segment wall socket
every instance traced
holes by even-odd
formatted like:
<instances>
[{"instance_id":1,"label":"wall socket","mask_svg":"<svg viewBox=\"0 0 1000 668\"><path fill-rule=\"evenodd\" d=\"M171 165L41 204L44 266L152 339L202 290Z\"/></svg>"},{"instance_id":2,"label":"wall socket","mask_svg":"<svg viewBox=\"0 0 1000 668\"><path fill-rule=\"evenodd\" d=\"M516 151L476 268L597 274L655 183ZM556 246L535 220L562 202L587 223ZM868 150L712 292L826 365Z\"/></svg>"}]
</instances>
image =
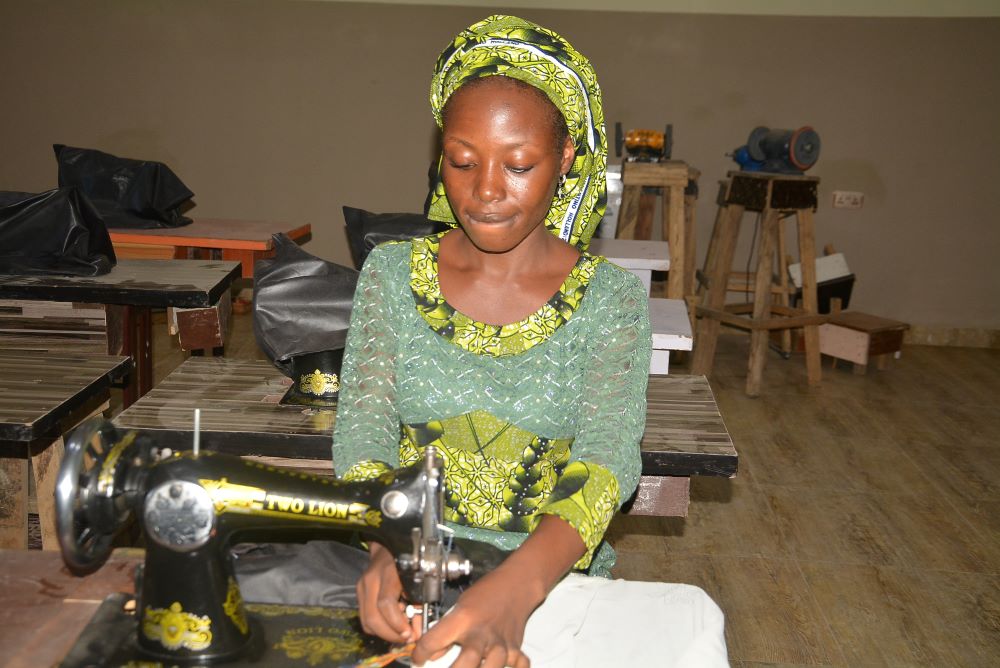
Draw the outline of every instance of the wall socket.
<instances>
[{"instance_id":1,"label":"wall socket","mask_svg":"<svg viewBox=\"0 0 1000 668\"><path fill-rule=\"evenodd\" d=\"M833 191L833 208L837 208L858 209L862 208L864 201L864 195L862 192L850 191Z\"/></svg>"}]
</instances>

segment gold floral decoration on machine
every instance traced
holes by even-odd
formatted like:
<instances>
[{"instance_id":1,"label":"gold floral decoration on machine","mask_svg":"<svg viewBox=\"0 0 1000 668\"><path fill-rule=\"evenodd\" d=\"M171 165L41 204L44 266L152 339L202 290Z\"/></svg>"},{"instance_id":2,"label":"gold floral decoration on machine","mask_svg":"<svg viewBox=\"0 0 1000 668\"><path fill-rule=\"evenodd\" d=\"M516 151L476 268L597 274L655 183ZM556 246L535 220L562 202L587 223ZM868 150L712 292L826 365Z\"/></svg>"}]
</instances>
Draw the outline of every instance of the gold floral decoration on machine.
<instances>
[{"instance_id":1,"label":"gold floral decoration on machine","mask_svg":"<svg viewBox=\"0 0 1000 668\"><path fill-rule=\"evenodd\" d=\"M158 609L147 606L142 626L142 633L147 639L158 642L170 651L183 648L195 651L202 650L208 647L212 642L211 619L207 616L197 615L183 611L179 602L174 602L166 609Z\"/></svg>"}]
</instances>

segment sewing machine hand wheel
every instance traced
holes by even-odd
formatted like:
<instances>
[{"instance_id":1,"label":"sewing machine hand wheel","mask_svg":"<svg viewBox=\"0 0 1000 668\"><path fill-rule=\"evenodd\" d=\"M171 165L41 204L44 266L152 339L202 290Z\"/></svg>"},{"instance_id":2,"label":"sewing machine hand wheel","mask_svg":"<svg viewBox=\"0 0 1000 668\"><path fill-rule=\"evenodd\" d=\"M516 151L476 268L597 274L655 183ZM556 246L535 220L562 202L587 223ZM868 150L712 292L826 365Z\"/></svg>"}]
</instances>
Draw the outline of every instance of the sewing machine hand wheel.
<instances>
[{"instance_id":1,"label":"sewing machine hand wheel","mask_svg":"<svg viewBox=\"0 0 1000 668\"><path fill-rule=\"evenodd\" d=\"M74 573L85 574L97 570L107 559L110 554L114 537L127 522L130 512L122 487L120 460L134 438L134 434L127 434L119 441L120 432L109 422L100 418L91 418L79 426L66 441L64 458L56 481L55 504L57 533L64 560Z\"/></svg>"}]
</instances>

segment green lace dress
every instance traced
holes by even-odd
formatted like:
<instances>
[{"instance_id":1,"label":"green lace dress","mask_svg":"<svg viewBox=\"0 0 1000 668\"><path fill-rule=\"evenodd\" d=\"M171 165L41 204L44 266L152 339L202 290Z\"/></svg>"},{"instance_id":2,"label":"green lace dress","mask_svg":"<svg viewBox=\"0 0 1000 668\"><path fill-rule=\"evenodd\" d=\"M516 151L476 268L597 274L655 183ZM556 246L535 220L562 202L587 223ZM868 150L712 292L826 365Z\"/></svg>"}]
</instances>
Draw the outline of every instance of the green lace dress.
<instances>
[{"instance_id":1,"label":"green lace dress","mask_svg":"<svg viewBox=\"0 0 1000 668\"><path fill-rule=\"evenodd\" d=\"M639 443L645 423L645 393L651 345L646 294L636 277L599 257L583 253L558 292L532 316L502 327L475 322L450 306L443 298L436 277L440 235L378 246L369 257L360 276L345 353L333 449L334 469L345 479L366 479L391 468L416 462L427 445L434 444L444 456L446 476L445 518L458 535L488 542L508 550L518 547L544 513L562 517L579 532L588 550L575 568L607 576L615 554L601 539L614 512L635 490L640 472Z\"/></svg>"}]
</instances>

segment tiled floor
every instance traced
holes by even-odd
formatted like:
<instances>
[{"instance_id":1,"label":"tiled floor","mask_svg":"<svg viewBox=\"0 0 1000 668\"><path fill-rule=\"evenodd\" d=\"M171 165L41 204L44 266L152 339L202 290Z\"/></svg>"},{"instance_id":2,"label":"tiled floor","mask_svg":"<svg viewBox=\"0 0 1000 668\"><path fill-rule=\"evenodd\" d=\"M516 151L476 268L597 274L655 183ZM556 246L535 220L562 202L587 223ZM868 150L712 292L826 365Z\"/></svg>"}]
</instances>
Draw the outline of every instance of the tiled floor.
<instances>
[{"instance_id":1,"label":"tiled floor","mask_svg":"<svg viewBox=\"0 0 1000 668\"><path fill-rule=\"evenodd\" d=\"M763 396L754 400L743 395L748 338L730 334L721 339L712 385L742 461L735 480L694 479L690 514L686 519L618 518L609 533L620 554L617 574L627 578L686 582L701 585L727 614L727 639L733 665L936 666L988 666L1000 664L1000 482L1000 350L912 347L889 370L856 377L848 368L825 369L821 387L807 388L802 357L768 359Z\"/></svg>"}]
</instances>

